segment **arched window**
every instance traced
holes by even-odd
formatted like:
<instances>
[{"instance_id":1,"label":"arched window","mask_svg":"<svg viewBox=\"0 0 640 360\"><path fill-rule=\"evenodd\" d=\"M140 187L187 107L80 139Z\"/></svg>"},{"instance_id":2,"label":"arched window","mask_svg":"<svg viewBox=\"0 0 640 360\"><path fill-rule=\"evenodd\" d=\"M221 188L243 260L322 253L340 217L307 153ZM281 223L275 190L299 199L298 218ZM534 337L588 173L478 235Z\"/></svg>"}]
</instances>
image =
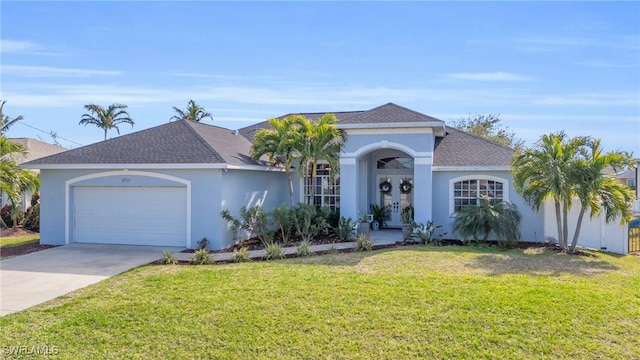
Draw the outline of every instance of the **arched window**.
<instances>
[{"instance_id":1,"label":"arched window","mask_svg":"<svg viewBox=\"0 0 640 360\"><path fill-rule=\"evenodd\" d=\"M487 176L466 176L451 180L450 199L451 197L450 210L453 215L458 212L463 208L467 206L477 206L480 196L486 196L490 198L493 204L504 200L508 200L508 181L505 179Z\"/></svg>"}]
</instances>

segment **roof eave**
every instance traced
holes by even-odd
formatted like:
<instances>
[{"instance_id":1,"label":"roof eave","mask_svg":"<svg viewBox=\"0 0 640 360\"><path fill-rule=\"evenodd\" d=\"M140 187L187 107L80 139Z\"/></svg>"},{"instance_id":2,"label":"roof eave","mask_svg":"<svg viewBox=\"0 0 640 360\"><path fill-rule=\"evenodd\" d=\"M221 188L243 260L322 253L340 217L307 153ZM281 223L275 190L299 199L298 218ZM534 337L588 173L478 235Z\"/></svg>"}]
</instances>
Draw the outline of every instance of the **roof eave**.
<instances>
[{"instance_id":1,"label":"roof eave","mask_svg":"<svg viewBox=\"0 0 640 360\"><path fill-rule=\"evenodd\" d=\"M24 164L19 166L26 169L67 170L88 170L139 169L202 169L225 170L243 170L266 171L285 171L281 167L258 165L238 165L223 163L186 163L182 164L170 163L165 164L159 163L133 164L119 163L121 164Z\"/></svg>"}]
</instances>

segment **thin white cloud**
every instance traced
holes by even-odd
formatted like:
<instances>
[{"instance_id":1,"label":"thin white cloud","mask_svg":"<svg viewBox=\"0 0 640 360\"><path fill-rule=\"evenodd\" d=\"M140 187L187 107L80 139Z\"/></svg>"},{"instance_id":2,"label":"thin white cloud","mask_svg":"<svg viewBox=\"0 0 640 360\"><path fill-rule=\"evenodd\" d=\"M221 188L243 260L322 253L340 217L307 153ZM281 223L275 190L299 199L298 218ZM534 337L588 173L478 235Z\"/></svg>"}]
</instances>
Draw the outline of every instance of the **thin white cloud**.
<instances>
[{"instance_id":1,"label":"thin white cloud","mask_svg":"<svg viewBox=\"0 0 640 360\"><path fill-rule=\"evenodd\" d=\"M518 74L506 72L488 72L484 73L452 73L444 75L449 78L461 80L480 81L507 82L512 81L529 81L533 79L530 77Z\"/></svg>"},{"instance_id":2,"label":"thin white cloud","mask_svg":"<svg viewBox=\"0 0 640 360\"><path fill-rule=\"evenodd\" d=\"M531 102L535 105L552 106L632 106L637 107L640 103L640 95L636 92L601 92L597 93L587 93L561 94L538 97Z\"/></svg>"},{"instance_id":3,"label":"thin white cloud","mask_svg":"<svg viewBox=\"0 0 640 360\"><path fill-rule=\"evenodd\" d=\"M529 52L545 52L562 50L566 50L570 48L585 47L613 49L638 51L638 43L640 43L640 36L634 35L620 35L604 40L593 38L564 36L566 37L559 36L547 37L542 36L534 37L525 37L515 38L514 41L519 44L521 50Z\"/></svg>"},{"instance_id":4,"label":"thin white cloud","mask_svg":"<svg viewBox=\"0 0 640 360\"><path fill-rule=\"evenodd\" d=\"M45 49L40 45L28 40L14 40L0 39L0 53L5 54L20 54L43 55L57 55L51 52L45 51Z\"/></svg>"},{"instance_id":5,"label":"thin white cloud","mask_svg":"<svg viewBox=\"0 0 640 360\"><path fill-rule=\"evenodd\" d=\"M81 77L104 76L113 76L122 75L121 71L87 69L71 68L65 68L42 66L5 65L2 65L1 70L4 75L12 75L35 78L48 77Z\"/></svg>"}]
</instances>

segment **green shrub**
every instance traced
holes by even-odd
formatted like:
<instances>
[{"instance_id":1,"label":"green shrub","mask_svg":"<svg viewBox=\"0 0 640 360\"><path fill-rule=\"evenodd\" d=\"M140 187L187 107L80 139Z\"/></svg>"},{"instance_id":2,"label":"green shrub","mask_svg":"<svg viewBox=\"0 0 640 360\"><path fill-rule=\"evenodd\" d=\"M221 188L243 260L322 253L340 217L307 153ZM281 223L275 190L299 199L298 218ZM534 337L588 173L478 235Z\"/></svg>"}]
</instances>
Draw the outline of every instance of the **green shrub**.
<instances>
[{"instance_id":1,"label":"green shrub","mask_svg":"<svg viewBox=\"0 0 640 360\"><path fill-rule=\"evenodd\" d=\"M323 216L318 216L314 206L306 204L299 204L295 211L297 235L302 237L303 242L305 240L311 242L314 237L321 233L327 233L328 225Z\"/></svg>"},{"instance_id":2,"label":"green shrub","mask_svg":"<svg viewBox=\"0 0 640 360\"><path fill-rule=\"evenodd\" d=\"M244 231L249 234L249 238L257 237L264 244L264 234L269 231L268 213L260 206L256 205L249 208L241 207L240 214L238 218L232 216L229 211L225 209L220 213L223 219L227 221L231 224L231 229L234 235L236 243L240 244L247 238L239 232Z\"/></svg>"},{"instance_id":3,"label":"green shrub","mask_svg":"<svg viewBox=\"0 0 640 360\"><path fill-rule=\"evenodd\" d=\"M370 237L364 234L360 234L356 239L355 251L371 251L373 247L373 243Z\"/></svg>"},{"instance_id":4,"label":"green shrub","mask_svg":"<svg viewBox=\"0 0 640 360\"><path fill-rule=\"evenodd\" d=\"M239 249L235 249L232 256L231 260L237 263L242 262L246 262L251 261L247 247L240 247Z\"/></svg>"},{"instance_id":5,"label":"green shrub","mask_svg":"<svg viewBox=\"0 0 640 360\"><path fill-rule=\"evenodd\" d=\"M306 257L311 256L314 254L311 250L311 244L310 242L305 240L299 243L296 248L297 252L297 255L301 257Z\"/></svg>"},{"instance_id":6,"label":"green shrub","mask_svg":"<svg viewBox=\"0 0 640 360\"><path fill-rule=\"evenodd\" d=\"M210 263L209 254L208 250L204 249L199 249L194 252L194 255L191 261L192 264L199 265L203 265L208 264Z\"/></svg>"},{"instance_id":7,"label":"green shrub","mask_svg":"<svg viewBox=\"0 0 640 360\"><path fill-rule=\"evenodd\" d=\"M206 248L209 243L208 239L205 237L203 237L198 243L199 249L206 249Z\"/></svg>"},{"instance_id":8,"label":"green shrub","mask_svg":"<svg viewBox=\"0 0 640 360\"><path fill-rule=\"evenodd\" d=\"M32 206L28 209L27 213L23 227L28 230L38 232L40 231L40 204L36 203L36 204Z\"/></svg>"},{"instance_id":9,"label":"green shrub","mask_svg":"<svg viewBox=\"0 0 640 360\"><path fill-rule=\"evenodd\" d=\"M478 206L468 206L464 207L457 214L452 226L454 233L459 234L464 242L469 236L475 240L476 244L480 241L486 242L491 233L495 234L500 247L509 248L515 246L520 238L520 228L521 216L515 205L507 201L503 201L496 203L492 203L492 200L486 196L482 196L479 200Z\"/></svg>"},{"instance_id":10,"label":"green shrub","mask_svg":"<svg viewBox=\"0 0 640 360\"><path fill-rule=\"evenodd\" d=\"M293 209L292 209L285 205L281 205L273 210L271 213L271 217L274 227L278 233L283 244L288 244L291 237L293 233L295 225L295 215Z\"/></svg>"},{"instance_id":11,"label":"green shrub","mask_svg":"<svg viewBox=\"0 0 640 360\"><path fill-rule=\"evenodd\" d=\"M265 257L264 255L265 260L272 260L280 259L284 258L284 251L281 245L277 243L273 242L268 244L265 248Z\"/></svg>"},{"instance_id":12,"label":"green shrub","mask_svg":"<svg viewBox=\"0 0 640 360\"><path fill-rule=\"evenodd\" d=\"M321 207L316 210L316 218L322 218L328 226L328 230L332 230L337 228L340 217L338 211L332 209L328 207Z\"/></svg>"},{"instance_id":13,"label":"green shrub","mask_svg":"<svg viewBox=\"0 0 640 360\"><path fill-rule=\"evenodd\" d=\"M170 251L164 251L163 255L160 261L161 264L168 265L176 265L177 263L177 261L174 254Z\"/></svg>"},{"instance_id":14,"label":"green shrub","mask_svg":"<svg viewBox=\"0 0 640 360\"><path fill-rule=\"evenodd\" d=\"M428 221L425 225L421 223L414 226L411 238L416 239L418 243L426 245L429 244L440 246L442 245L442 240L443 234L434 235L436 230L442 226L435 226L432 221Z\"/></svg>"},{"instance_id":15,"label":"green shrub","mask_svg":"<svg viewBox=\"0 0 640 360\"><path fill-rule=\"evenodd\" d=\"M0 209L0 216L4 224L8 227L14 227L14 222L12 217L13 207L10 203ZM23 224L25 219L25 213L17 208L14 214L13 214L16 218L16 226L19 226Z\"/></svg>"},{"instance_id":16,"label":"green shrub","mask_svg":"<svg viewBox=\"0 0 640 360\"><path fill-rule=\"evenodd\" d=\"M341 242L346 242L350 241L351 237L356 225L353 221L351 217L346 218L340 217L336 231L336 235Z\"/></svg>"}]
</instances>

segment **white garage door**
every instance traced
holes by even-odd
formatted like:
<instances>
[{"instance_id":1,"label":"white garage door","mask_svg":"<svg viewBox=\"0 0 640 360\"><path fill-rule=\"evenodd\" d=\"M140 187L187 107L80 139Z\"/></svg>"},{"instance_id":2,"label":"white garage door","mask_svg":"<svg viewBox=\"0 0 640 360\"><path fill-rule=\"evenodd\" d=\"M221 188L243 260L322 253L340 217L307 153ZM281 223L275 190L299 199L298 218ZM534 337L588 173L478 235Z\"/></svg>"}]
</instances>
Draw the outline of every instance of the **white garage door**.
<instances>
[{"instance_id":1,"label":"white garage door","mask_svg":"<svg viewBox=\"0 0 640 360\"><path fill-rule=\"evenodd\" d=\"M187 228L186 212L187 196L185 187L74 187L74 210L73 214L74 242L83 243L177 246L184 247L186 244Z\"/></svg>"}]
</instances>

